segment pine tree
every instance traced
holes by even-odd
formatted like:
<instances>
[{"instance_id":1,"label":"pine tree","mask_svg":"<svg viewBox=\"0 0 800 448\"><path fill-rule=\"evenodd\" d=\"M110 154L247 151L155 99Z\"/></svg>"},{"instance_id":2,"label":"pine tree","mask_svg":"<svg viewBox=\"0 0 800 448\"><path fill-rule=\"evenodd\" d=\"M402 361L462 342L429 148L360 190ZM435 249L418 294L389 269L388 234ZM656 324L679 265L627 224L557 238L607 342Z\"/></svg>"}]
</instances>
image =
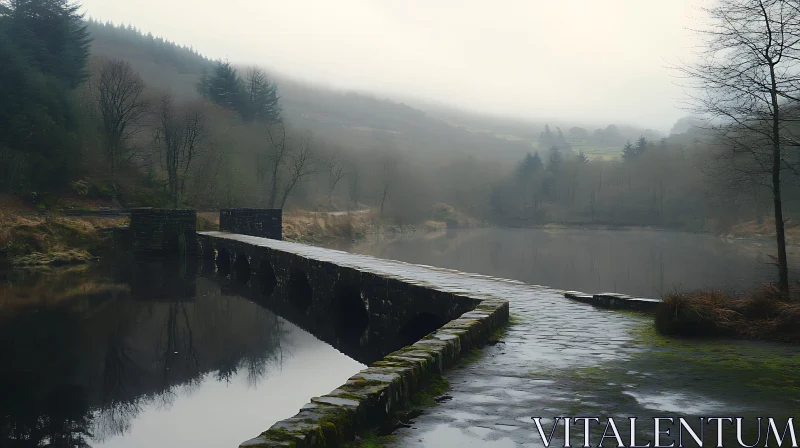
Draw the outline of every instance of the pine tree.
<instances>
[{"instance_id":1,"label":"pine tree","mask_svg":"<svg viewBox=\"0 0 800 448\"><path fill-rule=\"evenodd\" d=\"M629 139L624 146L622 155L624 160L628 161L632 161L636 159L638 153L636 149L630 141Z\"/></svg>"},{"instance_id":2,"label":"pine tree","mask_svg":"<svg viewBox=\"0 0 800 448\"><path fill-rule=\"evenodd\" d=\"M13 181L0 182L0 186L5 189L36 188L45 190L59 185L67 180L79 155L76 136L77 120L69 92L86 79L86 64L89 42L86 27L76 5L64 0L15 0L3 2L0 11L0 113L0 147L6 147L21 163L13 167L1 166L0 178L14 177Z\"/></svg>"},{"instance_id":3,"label":"pine tree","mask_svg":"<svg viewBox=\"0 0 800 448\"><path fill-rule=\"evenodd\" d=\"M238 111L241 104L242 82L237 72L228 61L219 61L210 77L208 88L209 92L208 97L215 103L227 108Z\"/></svg>"},{"instance_id":4,"label":"pine tree","mask_svg":"<svg viewBox=\"0 0 800 448\"><path fill-rule=\"evenodd\" d=\"M532 178L534 174L541 170L543 166L541 159L537 151L535 155L528 153L524 159L517 165L516 172L517 176L520 180L525 181Z\"/></svg>"},{"instance_id":5,"label":"pine tree","mask_svg":"<svg viewBox=\"0 0 800 448\"><path fill-rule=\"evenodd\" d=\"M89 53L90 39L87 30L87 25L79 11L80 6L64 0L14 0L7 9L10 22L10 32L25 53L43 73L50 75L64 82L69 89L75 88L86 79L86 64Z\"/></svg>"},{"instance_id":6,"label":"pine tree","mask_svg":"<svg viewBox=\"0 0 800 448\"><path fill-rule=\"evenodd\" d=\"M644 136L640 136L640 137L637 141L635 149L636 151L637 156L643 154L647 148L648 142L645 138Z\"/></svg>"},{"instance_id":7,"label":"pine tree","mask_svg":"<svg viewBox=\"0 0 800 448\"><path fill-rule=\"evenodd\" d=\"M539 146L543 148L549 148L553 146L556 142L554 141L554 137L548 125L546 123L544 131L541 134L539 140Z\"/></svg>"},{"instance_id":8,"label":"pine tree","mask_svg":"<svg viewBox=\"0 0 800 448\"><path fill-rule=\"evenodd\" d=\"M550 151L550 156L548 162L547 170L551 172L555 173L559 172L563 159L560 151L557 146L553 146Z\"/></svg>"},{"instance_id":9,"label":"pine tree","mask_svg":"<svg viewBox=\"0 0 800 448\"><path fill-rule=\"evenodd\" d=\"M261 68L253 67L247 71L243 84L243 101L240 112L245 120L255 120L268 123L274 123L280 121L281 117L281 113L277 91L277 87L274 83L270 81L266 73Z\"/></svg>"}]
</instances>

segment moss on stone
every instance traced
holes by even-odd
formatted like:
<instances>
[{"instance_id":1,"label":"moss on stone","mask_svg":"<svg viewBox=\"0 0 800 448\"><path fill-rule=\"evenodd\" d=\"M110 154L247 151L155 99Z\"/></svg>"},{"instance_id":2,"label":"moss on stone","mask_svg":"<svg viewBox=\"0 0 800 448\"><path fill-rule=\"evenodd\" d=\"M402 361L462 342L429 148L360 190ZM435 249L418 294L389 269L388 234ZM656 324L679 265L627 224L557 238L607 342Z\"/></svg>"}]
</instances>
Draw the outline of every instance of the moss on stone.
<instances>
[{"instance_id":1,"label":"moss on stone","mask_svg":"<svg viewBox=\"0 0 800 448\"><path fill-rule=\"evenodd\" d=\"M347 382L339 388L346 389L364 388L378 386L389 384L389 382L376 380L367 379L359 378L352 378Z\"/></svg>"},{"instance_id":2,"label":"moss on stone","mask_svg":"<svg viewBox=\"0 0 800 448\"><path fill-rule=\"evenodd\" d=\"M476 348L472 348L463 354L460 360L459 364L460 368L475 362L480 359L481 355L479 350Z\"/></svg>"},{"instance_id":3,"label":"moss on stone","mask_svg":"<svg viewBox=\"0 0 800 448\"><path fill-rule=\"evenodd\" d=\"M291 432L282 428L272 428L261 434L261 437L268 441L285 442L289 442L291 447L296 445L298 438L302 439L302 436Z\"/></svg>"},{"instance_id":4,"label":"moss on stone","mask_svg":"<svg viewBox=\"0 0 800 448\"><path fill-rule=\"evenodd\" d=\"M369 431L366 431L359 435L359 439L343 444L343 448L383 448L388 446L397 439L392 435L379 435L373 430Z\"/></svg>"},{"instance_id":5,"label":"moss on stone","mask_svg":"<svg viewBox=\"0 0 800 448\"><path fill-rule=\"evenodd\" d=\"M349 393L337 393L334 397L347 399L356 401L360 402L364 400L365 398L366 397L360 395ZM325 403L321 403L319 404L323 404Z\"/></svg>"}]
</instances>

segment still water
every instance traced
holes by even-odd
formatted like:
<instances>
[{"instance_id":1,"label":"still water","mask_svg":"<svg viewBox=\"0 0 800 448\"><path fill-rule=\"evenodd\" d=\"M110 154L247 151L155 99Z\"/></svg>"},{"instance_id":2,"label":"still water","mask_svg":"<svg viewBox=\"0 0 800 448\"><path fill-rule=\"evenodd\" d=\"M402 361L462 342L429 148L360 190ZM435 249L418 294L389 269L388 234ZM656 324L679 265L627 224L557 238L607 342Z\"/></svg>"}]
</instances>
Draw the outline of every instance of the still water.
<instances>
[{"instance_id":1,"label":"still water","mask_svg":"<svg viewBox=\"0 0 800 448\"><path fill-rule=\"evenodd\" d=\"M265 430L275 422L293 415L312 397L328 393L365 366L270 311L242 297L225 292L218 281L197 276L191 267L156 264L121 263L108 266L36 274L20 272L6 273L0 285L0 446L43 446L100 448L181 446L204 447L233 447Z\"/></svg>"},{"instance_id":2,"label":"still water","mask_svg":"<svg viewBox=\"0 0 800 448\"><path fill-rule=\"evenodd\" d=\"M277 421L294 415L311 397L327 393L363 368L368 354L344 354L267 309L231 291L224 282L199 274L194 267L115 260L93 266L39 273L21 271L0 273L0 446L37 447L158 447L163 446L232 447L264 430ZM745 289L773 279L770 242L728 242L707 236L674 232L511 229L479 229L399 238L371 237L365 242L336 247L364 254L520 280L529 283L588 292L615 291L644 296L659 296L662 292L710 288ZM800 254L791 247L789 264L797 266ZM668 379L671 370L654 376Z\"/></svg>"},{"instance_id":3,"label":"still water","mask_svg":"<svg viewBox=\"0 0 800 448\"><path fill-rule=\"evenodd\" d=\"M686 291L710 288L732 290L749 289L774 279L776 272L769 255L775 252L772 241L727 241L707 235L668 231L634 230L518 229L488 228L458 230L432 234L397 237L371 235L367 240L353 244L333 244L335 248L378 257L447 268L518 280L528 283L568 290L577 290L589 293L616 292L645 297L657 297L673 291ZM800 248L790 246L788 253L790 267L800 266Z\"/></svg>"}]
</instances>

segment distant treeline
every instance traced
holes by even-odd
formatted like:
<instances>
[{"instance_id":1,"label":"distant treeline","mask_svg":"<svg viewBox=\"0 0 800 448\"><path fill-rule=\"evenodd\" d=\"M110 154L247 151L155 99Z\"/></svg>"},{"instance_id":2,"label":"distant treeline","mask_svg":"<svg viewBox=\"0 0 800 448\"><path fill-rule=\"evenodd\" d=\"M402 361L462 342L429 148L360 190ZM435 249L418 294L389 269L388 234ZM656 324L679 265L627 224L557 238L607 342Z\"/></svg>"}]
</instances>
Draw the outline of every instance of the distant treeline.
<instances>
[{"instance_id":1,"label":"distant treeline","mask_svg":"<svg viewBox=\"0 0 800 448\"><path fill-rule=\"evenodd\" d=\"M742 220L769 216L769 190L757 181L718 182L732 177L714 167L719 151L712 137L694 128L691 119L677 123L672 136L662 139L657 132L613 125L591 131L578 127L542 127L517 132L530 140L506 139L482 130L480 121L454 127L406 104L295 82L254 66L240 68L225 61L211 61L193 49L142 32L133 27L83 20L74 7L59 1L29 0L6 5L0 13L0 53L9 63L0 68L0 98L6 105L0 125L0 190L31 196L85 195L117 199L124 206L144 205L207 208L238 206L344 209L371 207L397 222L414 223L433 218L437 203L445 203L474 218L502 225L535 225L553 222L667 226L697 229L718 228ZM617 149L615 160L588 157L581 148L591 146ZM795 213L795 189L788 180L788 214ZM520 130L521 124L490 123L485 128ZM38 7L60 11L49 15L29 13ZM60 18L59 25L38 22L44 16Z\"/></svg>"}]
</instances>

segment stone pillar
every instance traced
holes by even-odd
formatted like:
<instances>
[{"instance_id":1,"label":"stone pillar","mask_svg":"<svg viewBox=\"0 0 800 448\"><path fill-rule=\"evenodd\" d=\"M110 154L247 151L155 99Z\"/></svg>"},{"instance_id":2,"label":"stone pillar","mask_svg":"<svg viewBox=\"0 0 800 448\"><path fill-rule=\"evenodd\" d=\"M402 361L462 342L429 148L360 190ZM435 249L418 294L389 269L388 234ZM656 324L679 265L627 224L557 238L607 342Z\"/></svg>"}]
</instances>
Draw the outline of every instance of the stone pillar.
<instances>
[{"instance_id":1,"label":"stone pillar","mask_svg":"<svg viewBox=\"0 0 800 448\"><path fill-rule=\"evenodd\" d=\"M282 209L249 209L239 208L237 209L224 209L220 210L220 231L273 239L282 240Z\"/></svg>"},{"instance_id":2,"label":"stone pillar","mask_svg":"<svg viewBox=\"0 0 800 448\"><path fill-rule=\"evenodd\" d=\"M130 228L133 251L138 254L165 256L194 255L197 251L196 224L196 211L190 210L141 208L131 209L131 218Z\"/></svg>"}]
</instances>

